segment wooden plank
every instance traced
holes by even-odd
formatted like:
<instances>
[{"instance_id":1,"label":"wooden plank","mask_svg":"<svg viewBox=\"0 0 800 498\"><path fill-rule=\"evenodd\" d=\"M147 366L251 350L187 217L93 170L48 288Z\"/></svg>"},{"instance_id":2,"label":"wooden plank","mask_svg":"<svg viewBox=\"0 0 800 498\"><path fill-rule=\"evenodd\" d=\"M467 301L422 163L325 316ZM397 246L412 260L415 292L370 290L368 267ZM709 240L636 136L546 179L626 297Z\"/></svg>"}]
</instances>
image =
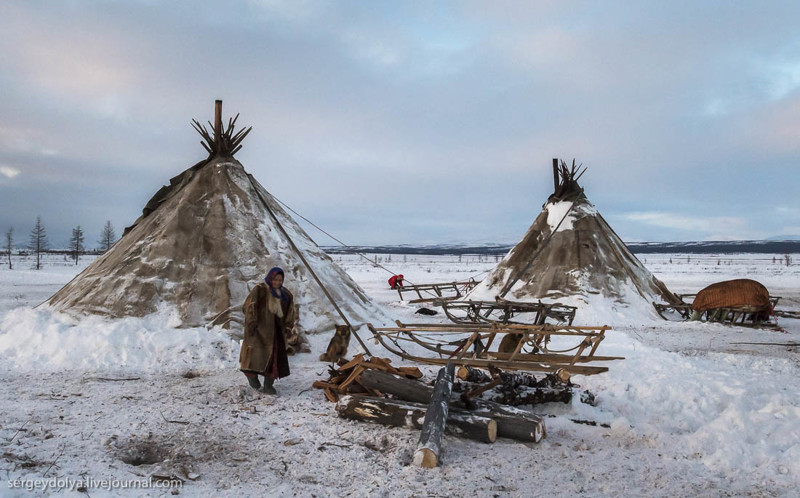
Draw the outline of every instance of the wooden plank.
<instances>
[{"instance_id":1,"label":"wooden plank","mask_svg":"<svg viewBox=\"0 0 800 498\"><path fill-rule=\"evenodd\" d=\"M553 364L530 362L477 359L470 359L454 360L446 358L434 358L410 357L414 361L434 365L445 365L449 361L453 361L458 365L466 365L475 367L486 368L490 366L494 366L498 368L512 370L519 370L535 372L554 372L560 369L565 368L570 374L577 375L590 375L602 373L608 371L608 367L575 365L567 367L563 364Z\"/></svg>"},{"instance_id":2,"label":"wooden plank","mask_svg":"<svg viewBox=\"0 0 800 498\"><path fill-rule=\"evenodd\" d=\"M608 326L568 326L547 324L543 325L516 324L512 323L502 325L486 323L445 324L425 323L406 324L397 320L398 327L375 328L376 331L390 332L399 331L406 332L421 331L458 332L471 332L475 330L492 331L503 333L517 333L527 331L533 333L545 333L565 335L584 335L599 334L612 329Z\"/></svg>"},{"instance_id":3,"label":"wooden plank","mask_svg":"<svg viewBox=\"0 0 800 498\"><path fill-rule=\"evenodd\" d=\"M569 363L575 357L571 355L551 353L537 353L533 354L521 354L516 357L518 361L525 361L555 363ZM624 360L626 357L604 356L579 356L575 362L582 363L597 361L605 361ZM481 358L492 359L509 360L511 353L494 352L490 351L479 357Z\"/></svg>"}]
</instances>

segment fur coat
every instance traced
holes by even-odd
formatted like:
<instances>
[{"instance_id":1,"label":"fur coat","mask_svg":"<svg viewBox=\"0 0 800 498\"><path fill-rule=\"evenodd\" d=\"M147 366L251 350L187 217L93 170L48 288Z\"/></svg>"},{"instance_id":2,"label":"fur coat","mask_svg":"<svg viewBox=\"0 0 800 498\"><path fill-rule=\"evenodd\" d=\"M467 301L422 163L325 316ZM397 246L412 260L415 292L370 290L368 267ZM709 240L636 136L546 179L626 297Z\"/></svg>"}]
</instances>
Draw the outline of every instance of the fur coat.
<instances>
[{"instance_id":1,"label":"fur coat","mask_svg":"<svg viewBox=\"0 0 800 498\"><path fill-rule=\"evenodd\" d=\"M283 377L289 375L286 345L297 343L295 331L296 316L293 296L287 289L283 288L286 299L281 300L273 297L266 283L260 283L254 287L244 302L243 308L245 320L244 331L244 338L240 353L240 368L244 371L256 372L262 374L266 373L272 359L274 349L277 341L278 349L278 357L274 359L278 365L278 377Z\"/></svg>"}]
</instances>

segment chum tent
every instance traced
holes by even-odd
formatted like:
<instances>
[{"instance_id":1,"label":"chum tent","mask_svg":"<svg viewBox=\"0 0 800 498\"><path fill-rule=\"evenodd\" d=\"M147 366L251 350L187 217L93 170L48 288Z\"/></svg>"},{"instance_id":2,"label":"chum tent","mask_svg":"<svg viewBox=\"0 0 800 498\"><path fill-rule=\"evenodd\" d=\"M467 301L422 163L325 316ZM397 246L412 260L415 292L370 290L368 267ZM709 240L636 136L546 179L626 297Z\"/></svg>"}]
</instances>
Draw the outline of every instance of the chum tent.
<instances>
[{"instance_id":1,"label":"chum tent","mask_svg":"<svg viewBox=\"0 0 800 498\"><path fill-rule=\"evenodd\" d=\"M211 127L214 137L195 121L195 126L204 138L209 157L170 180L170 184L161 188L145 206L143 213L113 246L49 299L47 303L55 309L75 315L94 314L116 318L145 316L165 309L177 311L182 326L221 325L238 334L243 320L241 306L253 286L263 279L269 269L279 265L286 273L286 288L292 292L299 307L299 333L333 332L334 324L343 322L340 312L354 328L368 321L384 324L388 319L385 313L309 236L280 205L276 200L233 156L250 129L233 134L235 119L230 120L224 133L221 124L221 101L217 101L216 126Z\"/></svg>"},{"instance_id":2,"label":"chum tent","mask_svg":"<svg viewBox=\"0 0 800 498\"><path fill-rule=\"evenodd\" d=\"M559 164L554 160L554 192L549 198L523 238L505 257L464 299L482 301L493 301L498 298L521 302L542 300L561 301L574 305L598 304L597 296L617 309L636 304L646 305L651 312L653 302L681 302L660 280L653 276L628 248L588 199L577 181L585 170L575 166L574 160L571 169L563 161Z\"/></svg>"}]
</instances>

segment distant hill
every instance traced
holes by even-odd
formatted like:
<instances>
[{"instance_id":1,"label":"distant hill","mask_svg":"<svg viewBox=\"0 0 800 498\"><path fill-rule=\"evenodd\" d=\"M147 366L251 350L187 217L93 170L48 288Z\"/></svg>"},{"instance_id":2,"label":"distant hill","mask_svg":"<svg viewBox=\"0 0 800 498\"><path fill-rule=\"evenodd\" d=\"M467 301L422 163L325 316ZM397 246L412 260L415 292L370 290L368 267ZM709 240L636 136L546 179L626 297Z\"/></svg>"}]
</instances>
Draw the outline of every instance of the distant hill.
<instances>
[{"instance_id":1,"label":"distant hill","mask_svg":"<svg viewBox=\"0 0 800 498\"><path fill-rule=\"evenodd\" d=\"M639 242L625 243L633 252L639 254L662 253L706 254L713 253L762 253L777 254L800 253L800 240L763 240L759 241L713 241L691 242ZM500 245L456 244L435 244L431 245L393 245L371 246L321 246L329 254L371 253L376 254L403 254L450 255L472 254L491 255L504 255L515 245L511 244Z\"/></svg>"},{"instance_id":2,"label":"distant hill","mask_svg":"<svg viewBox=\"0 0 800 498\"><path fill-rule=\"evenodd\" d=\"M351 246L347 247L339 246L321 246L324 251L329 254L350 254L361 253L384 254L406 254L411 255L415 254L436 255L483 254L488 254L492 255L499 254L505 255L513 246L513 244L505 245L483 245L437 244L431 245L396 245L374 246Z\"/></svg>"},{"instance_id":3,"label":"distant hill","mask_svg":"<svg viewBox=\"0 0 800 498\"><path fill-rule=\"evenodd\" d=\"M762 240L758 241L718 241L684 242L634 243L627 243L628 247L635 253L695 253L699 254L718 253L770 253L783 254L800 252L800 240Z\"/></svg>"}]
</instances>

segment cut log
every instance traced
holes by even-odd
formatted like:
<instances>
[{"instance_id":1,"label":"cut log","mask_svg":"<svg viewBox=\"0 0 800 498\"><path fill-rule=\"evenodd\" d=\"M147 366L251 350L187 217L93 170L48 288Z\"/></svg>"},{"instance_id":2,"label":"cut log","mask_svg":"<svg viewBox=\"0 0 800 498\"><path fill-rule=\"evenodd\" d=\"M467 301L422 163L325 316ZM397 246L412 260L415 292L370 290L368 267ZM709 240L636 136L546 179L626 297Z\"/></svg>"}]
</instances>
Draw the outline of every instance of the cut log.
<instances>
[{"instance_id":1,"label":"cut log","mask_svg":"<svg viewBox=\"0 0 800 498\"><path fill-rule=\"evenodd\" d=\"M498 435L507 438L519 441L539 443L546 435L546 428L544 419L537 415L515 407L501 405L490 401L480 400L471 400L476 407L468 412L478 416L492 418L498 425Z\"/></svg>"},{"instance_id":2,"label":"cut log","mask_svg":"<svg viewBox=\"0 0 800 498\"><path fill-rule=\"evenodd\" d=\"M408 379L388 373L375 370L366 370L362 374L359 380L362 385L372 389L376 389L386 394L390 394L400 399L420 403L429 403L433 392L433 388L415 380Z\"/></svg>"},{"instance_id":3,"label":"cut log","mask_svg":"<svg viewBox=\"0 0 800 498\"><path fill-rule=\"evenodd\" d=\"M526 442L539 442L546 434L545 422L543 418L528 411L488 401L477 399L472 399L469 413L492 418L497 422L498 436ZM378 390L386 394L390 394L404 400L422 403L429 403L434 389L416 381L374 370L368 370L362 373L359 382L366 387ZM461 409L467 408L459 399L451 399L451 407Z\"/></svg>"},{"instance_id":4,"label":"cut log","mask_svg":"<svg viewBox=\"0 0 800 498\"><path fill-rule=\"evenodd\" d=\"M357 395L342 396L336 406L336 411L342 418L378 423L384 425L396 427L405 427L418 430L422 428L427 409L426 404ZM448 434L485 443L491 443L495 441L497 436L497 424L492 418L476 416L470 413L461 412L455 413L450 412L448 416L445 430Z\"/></svg>"},{"instance_id":5,"label":"cut log","mask_svg":"<svg viewBox=\"0 0 800 498\"><path fill-rule=\"evenodd\" d=\"M559 383L552 386L544 379L540 383L542 387L516 386L512 384L499 383L502 379L498 379L487 384L481 384L461 382L454 384L453 391L460 394L460 399L468 406L470 402L480 399L510 406L530 405L556 402L569 403L572 398L572 386Z\"/></svg>"},{"instance_id":6,"label":"cut log","mask_svg":"<svg viewBox=\"0 0 800 498\"><path fill-rule=\"evenodd\" d=\"M414 465L426 468L435 468L438 464L439 457L442 449L442 438L446 426L455 368L454 363L450 362L439 371L423 424L419 441L413 459Z\"/></svg>"},{"instance_id":7,"label":"cut log","mask_svg":"<svg viewBox=\"0 0 800 498\"><path fill-rule=\"evenodd\" d=\"M484 400L506 405L514 406L540 404L554 402L569 403L572 398L572 389L567 386L562 388L524 388L512 391L504 390L497 392L488 393ZM476 401L474 398L469 401Z\"/></svg>"}]
</instances>

